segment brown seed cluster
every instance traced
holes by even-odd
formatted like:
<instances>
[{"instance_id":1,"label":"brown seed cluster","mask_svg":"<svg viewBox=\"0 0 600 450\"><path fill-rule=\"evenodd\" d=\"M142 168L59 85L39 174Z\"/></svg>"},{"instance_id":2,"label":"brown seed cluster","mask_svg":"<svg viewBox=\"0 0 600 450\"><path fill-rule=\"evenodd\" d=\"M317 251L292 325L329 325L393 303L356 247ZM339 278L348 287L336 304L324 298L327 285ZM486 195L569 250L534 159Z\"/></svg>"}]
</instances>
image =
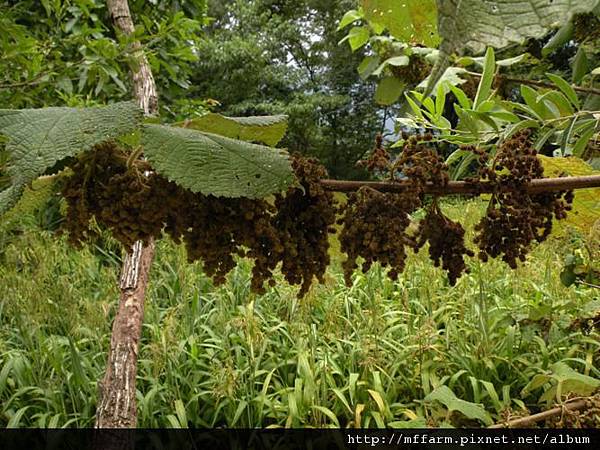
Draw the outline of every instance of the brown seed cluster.
<instances>
[{"instance_id":1,"label":"brown seed cluster","mask_svg":"<svg viewBox=\"0 0 600 450\"><path fill-rule=\"evenodd\" d=\"M430 258L436 267L442 266L443 269L447 271L450 285L454 286L458 278L464 273L469 273L464 258L465 256L473 257L474 253L470 250L466 248L464 240L465 235L465 231L461 224L451 220L444 215L440 210L436 198L429 209L426 217L420 221L419 228L417 232L417 240L414 249L416 253L427 242L429 242L429 252Z\"/></svg>"},{"instance_id":2,"label":"brown seed cluster","mask_svg":"<svg viewBox=\"0 0 600 450\"><path fill-rule=\"evenodd\" d=\"M270 221L270 214L274 208L264 200L241 198L221 198L210 195L192 194L183 190L185 209L178 219L180 223L175 228L183 231L182 235L170 235L176 242L183 241L185 245L189 262L201 260L205 273L210 276L217 285L225 283L227 274L236 266L235 256L248 257L254 260L251 287L254 292L264 293L264 281L270 278L278 260L277 255L281 250L278 236Z\"/></svg>"},{"instance_id":3,"label":"brown seed cluster","mask_svg":"<svg viewBox=\"0 0 600 450\"><path fill-rule=\"evenodd\" d=\"M398 159L392 163L390 173L392 179L397 179L402 176L409 178L414 185L417 192L420 194L425 184L430 183L442 187L449 182L448 167L435 149L427 143L434 138L430 133L420 135L404 136L406 141L402 151Z\"/></svg>"},{"instance_id":4,"label":"brown seed cluster","mask_svg":"<svg viewBox=\"0 0 600 450\"><path fill-rule=\"evenodd\" d=\"M406 245L416 252L429 241L429 256L436 266L442 266L448 273L449 282L454 285L458 277L467 271L464 256L474 256L466 247L464 241L464 229L460 224L445 217L440 210L436 198L432 203L425 218L421 220L415 236L410 236L407 230L411 222L410 214L423 205L424 188L427 183L442 187L449 182L448 168L430 142L434 137L430 134L420 134L409 136L404 134L405 145L400 155L394 160L383 147L380 136L371 155L363 164L369 171L386 174L392 180L410 179L413 189L401 194L380 192L366 187L351 195L340 223L343 227L340 238L342 250L349 256L343 265L346 284L351 284L351 275L358 266L358 258L363 257L362 271L366 272L375 261L380 262L382 266L390 268L388 275L394 280L405 267Z\"/></svg>"},{"instance_id":5,"label":"brown seed cluster","mask_svg":"<svg viewBox=\"0 0 600 450\"><path fill-rule=\"evenodd\" d=\"M146 161L128 161L128 154L114 143L105 143L80 156L72 167L72 175L63 182L62 191L68 207L63 229L69 232L69 239L76 247L96 236L90 226L91 220L111 231L114 237L128 249L138 240L147 241L166 233L176 242L185 244L190 261L202 260L205 272L218 284L222 284L240 256L253 260L251 288L254 292L265 293L265 284L274 285L273 272L280 265L283 276L291 284L300 285L299 297L306 294L315 278L322 283L329 263L329 233L333 233L338 209L333 194L320 184L320 179L327 177L327 171L314 159L294 156L291 163L298 182L284 193L275 195L274 200L239 198L220 198L189 191L151 171ZM474 256L464 243L465 232L461 224L444 216L434 197L415 235L408 232L412 213L425 203L424 187L428 184L444 187L449 179L447 167L431 142L432 134L407 136L401 153L395 158L384 148L382 136L378 136L372 155L362 164L370 171L396 181L410 180L413 188L402 193L383 193L365 186L350 196L337 223L343 226L340 235L341 249L348 255L343 264L345 282L350 285L352 273L360 266L364 273L376 262L389 269L388 276L395 280L405 267L407 246L417 251L428 242L431 261L447 271L450 284L454 285L459 277L468 271L464 258ZM553 219L564 219L573 199L573 192L528 194L526 185L534 178L543 178L543 170L532 143L530 130L523 130L499 145L492 163L484 150L476 147L464 147L476 154L481 167L478 176L467 181L476 185L483 180L495 186L486 215L476 227L480 260L499 256L513 268L524 259L533 241L543 242L551 232Z\"/></svg>"},{"instance_id":6,"label":"brown seed cluster","mask_svg":"<svg viewBox=\"0 0 600 450\"><path fill-rule=\"evenodd\" d=\"M390 155L383 145L383 136L380 134L376 134L376 144L368 159L358 161L356 166L363 167L368 171L372 173L384 173L388 171L390 166Z\"/></svg>"},{"instance_id":7,"label":"brown seed cluster","mask_svg":"<svg viewBox=\"0 0 600 450\"><path fill-rule=\"evenodd\" d=\"M409 85L414 85L419 83L427 77L431 71L432 66L424 58L414 55L410 57L409 64L405 66L389 66L391 71L394 76L402 80Z\"/></svg>"},{"instance_id":8,"label":"brown seed cluster","mask_svg":"<svg viewBox=\"0 0 600 450\"><path fill-rule=\"evenodd\" d=\"M275 205L277 212L272 220L284 250L280 256L282 263L281 271L289 283L302 285L298 296L303 296L311 286L314 277L324 283L324 274L330 262L329 249L329 233L335 233L333 226L335 222L337 208L333 194L322 187L318 180L328 177L326 169L313 158L293 157L292 166L300 186L291 186L285 194L276 196Z\"/></svg>"},{"instance_id":9,"label":"brown seed cluster","mask_svg":"<svg viewBox=\"0 0 600 450\"><path fill-rule=\"evenodd\" d=\"M565 408L561 411L561 414L546 419L544 426L550 428L589 428L596 429L600 428L600 394L596 393L595 395L585 398L585 404L583 408L577 410L573 409Z\"/></svg>"},{"instance_id":10,"label":"brown seed cluster","mask_svg":"<svg viewBox=\"0 0 600 450\"><path fill-rule=\"evenodd\" d=\"M99 224L111 230L113 236L128 249L138 240L147 241L150 237L160 235L163 221L168 214L168 205L163 202L164 194L161 190L165 185L161 183L155 183L157 176L145 177L138 167L127 168L126 155L115 143L106 143L98 146L91 152L85 153L72 167L73 173L62 185L62 195L66 200L68 208L63 228L69 231L69 241L79 247L85 241L94 237L95 233L90 228L90 222L93 216Z\"/></svg>"},{"instance_id":11,"label":"brown seed cluster","mask_svg":"<svg viewBox=\"0 0 600 450\"><path fill-rule=\"evenodd\" d=\"M77 246L96 237L90 226L92 218L102 227L110 230L114 238L128 250L138 239L147 242L151 237L160 238L163 231L176 242L185 244L189 261L201 260L205 271L217 285L224 283L227 275L236 265L236 257L247 257L253 260L251 288L255 292L264 294L266 281L273 286L273 271L281 261L283 274L288 282L301 285L300 296L306 294L315 276L321 282L329 262L328 247L328 233L335 221L336 210L332 193L324 190L318 180L327 175L326 170L313 159L294 157L292 163L299 184L290 188L284 195L277 195L274 204L263 199L223 198L191 192L152 172L146 172L145 162L127 165L127 154L114 143L98 145L93 151L83 154L72 167L73 174L63 183L62 194L67 202L66 219L63 224L63 231L68 231L70 242Z\"/></svg>"},{"instance_id":12,"label":"brown seed cluster","mask_svg":"<svg viewBox=\"0 0 600 450\"><path fill-rule=\"evenodd\" d=\"M480 250L479 256L482 261L487 261L488 257L496 258L501 255L503 260L513 269L517 267L517 260L524 261L533 241L542 242L551 234L553 218L562 220L571 208L574 193L568 192L528 194L526 186L533 178L543 178L543 169L532 142L530 130L522 130L502 143L498 148L494 163L485 174L488 179L496 184L486 215L475 227L477 233L475 240Z\"/></svg>"},{"instance_id":13,"label":"brown seed cluster","mask_svg":"<svg viewBox=\"0 0 600 450\"><path fill-rule=\"evenodd\" d=\"M341 249L347 254L347 259L342 263L346 285L351 286L351 275L358 267L358 258L363 257L362 270L364 274L368 271L374 262L378 262L384 267L389 267L388 277L395 280L404 269L406 256L405 244L410 241L406 231L411 222L410 214L421 205L419 196L411 193L383 193L367 187L363 187L349 196L348 202L345 207L343 216L338 223L343 226L340 236Z\"/></svg>"}]
</instances>

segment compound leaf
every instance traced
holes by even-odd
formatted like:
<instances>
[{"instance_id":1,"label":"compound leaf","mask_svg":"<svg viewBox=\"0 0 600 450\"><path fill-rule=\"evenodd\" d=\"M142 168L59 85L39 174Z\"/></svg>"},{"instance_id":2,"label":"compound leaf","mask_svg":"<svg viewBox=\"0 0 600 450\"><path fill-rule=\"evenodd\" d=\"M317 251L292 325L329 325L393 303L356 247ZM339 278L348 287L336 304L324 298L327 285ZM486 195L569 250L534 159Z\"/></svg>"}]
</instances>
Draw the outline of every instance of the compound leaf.
<instances>
[{"instance_id":1,"label":"compound leaf","mask_svg":"<svg viewBox=\"0 0 600 450\"><path fill-rule=\"evenodd\" d=\"M235 139L252 142L263 143L269 146L275 146L285 135L287 128L287 115L282 115L239 117L227 117L220 114L213 113L209 113L203 116L177 124L177 125L201 131L220 135Z\"/></svg>"},{"instance_id":2,"label":"compound leaf","mask_svg":"<svg viewBox=\"0 0 600 450\"><path fill-rule=\"evenodd\" d=\"M215 196L261 198L273 193L283 191L294 179L287 153L281 150L233 139L219 135L181 128L158 125L145 125L142 134L142 142L144 153L155 170L159 173L189 190Z\"/></svg>"},{"instance_id":3,"label":"compound leaf","mask_svg":"<svg viewBox=\"0 0 600 450\"><path fill-rule=\"evenodd\" d=\"M123 102L103 107L78 108L55 107L39 109L9 110L0 110L0 133L9 138L6 146L10 159L8 171L12 185L0 193L0 214L4 213L18 201L25 187L40 175L63 159L91 149L96 144L133 132L142 121L142 112L134 102Z\"/></svg>"}]
</instances>

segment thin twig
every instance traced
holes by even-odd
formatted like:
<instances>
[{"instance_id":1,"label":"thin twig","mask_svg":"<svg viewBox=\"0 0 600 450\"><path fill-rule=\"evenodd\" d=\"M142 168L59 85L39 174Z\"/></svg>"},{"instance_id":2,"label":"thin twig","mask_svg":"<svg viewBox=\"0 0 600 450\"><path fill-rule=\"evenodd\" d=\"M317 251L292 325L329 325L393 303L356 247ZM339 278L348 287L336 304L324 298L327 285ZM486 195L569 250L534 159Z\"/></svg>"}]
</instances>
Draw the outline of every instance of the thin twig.
<instances>
[{"instance_id":1,"label":"thin twig","mask_svg":"<svg viewBox=\"0 0 600 450\"><path fill-rule=\"evenodd\" d=\"M585 282L585 281L576 280L577 285L578 284L581 284L586 286L595 288L600 289L600 286L598 285L593 284Z\"/></svg>"},{"instance_id":2,"label":"thin twig","mask_svg":"<svg viewBox=\"0 0 600 450\"><path fill-rule=\"evenodd\" d=\"M12 83L0 84L0 89L12 89L27 86L34 86L43 82L46 81L41 79L50 74L47 72L42 72L33 78L27 81L22 82Z\"/></svg>"}]
</instances>

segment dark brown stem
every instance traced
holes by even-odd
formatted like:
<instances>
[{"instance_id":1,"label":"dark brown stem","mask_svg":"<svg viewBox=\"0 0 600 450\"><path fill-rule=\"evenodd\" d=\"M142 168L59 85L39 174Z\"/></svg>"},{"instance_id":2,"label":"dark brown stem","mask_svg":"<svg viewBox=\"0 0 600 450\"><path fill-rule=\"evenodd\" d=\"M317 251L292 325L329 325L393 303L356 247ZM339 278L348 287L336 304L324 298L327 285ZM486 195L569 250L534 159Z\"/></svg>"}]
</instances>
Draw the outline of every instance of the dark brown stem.
<instances>
[{"instance_id":1,"label":"dark brown stem","mask_svg":"<svg viewBox=\"0 0 600 450\"><path fill-rule=\"evenodd\" d=\"M544 88L557 89L557 86L551 83L537 80L523 79L505 76L497 73L496 78L503 81L514 83L524 84ZM590 94L600 95L600 89L571 85L574 90L578 92ZM467 71L466 74L475 77L480 78L483 76L480 73Z\"/></svg>"},{"instance_id":2,"label":"dark brown stem","mask_svg":"<svg viewBox=\"0 0 600 450\"><path fill-rule=\"evenodd\" d=\"M145 295L155 248L154 241L150 240L146 245L140 241L136 242L131 250L125 256L121 274L119 307L113 323L110 347L105 375L99 383L99 395L95 426L99 428L135 428L137 424L136 385L138 355L143 321ZM156 88L150 67L139 42L135 40L132 44L133 53L130 65L133 82L134 96L146 116L157 114L158 108ZM128 36L134 33L134 27L127 0L107 0L107 7L117 32ZM107 448L131 448L131 442L125 441L116 445L103 446Z\"/></svg>"},{"instance_id":3,"label":"dark brown stem","mask_svg":"<svg viewBox=\"0 0 600 450\"><path fill-rule=\"evenodd\" d=\"M592 175L591 176L569 177L535 179L531 181L527 187L528 193L537 193L557 191L564 191L588 188L596 188L600 187L600 175ZM389 182L362 181L335 180L325 179L320 182L327 190L342 192L353 192L364 186L383 192L402 192L414 189L414 185L409 181ZM494 183L487 182L475 183L471 183L463 181L450 181L447 185L442 187L431 184L426 184L424 188L424 193L444 196L451 195L493 193L496 187Z\"/></svg>"}]
</instances>

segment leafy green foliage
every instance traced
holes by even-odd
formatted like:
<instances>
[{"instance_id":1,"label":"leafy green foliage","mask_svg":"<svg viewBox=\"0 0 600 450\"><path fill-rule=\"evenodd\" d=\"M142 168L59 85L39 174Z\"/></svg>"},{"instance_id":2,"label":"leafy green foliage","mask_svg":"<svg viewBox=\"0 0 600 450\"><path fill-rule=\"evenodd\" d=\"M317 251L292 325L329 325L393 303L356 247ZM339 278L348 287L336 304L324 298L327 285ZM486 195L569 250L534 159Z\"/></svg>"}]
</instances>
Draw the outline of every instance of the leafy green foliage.
<instances>
[{"instance_id":1,"label":"leafy green foliage","mask_svg":"<svg viewBox=\"0 0 600 450\"><path fill-rule=\"evenodd\" d=\"M385 105L390 105L396 102L402 94L404 90L405 85L402 81L397 78L393 77L386 77L381 80L377 87L375 94L375 101L380 104Z\"/></svg>"},{"instance_id":2,"label":"leafy green foliage","mask_svg":"<svg viewBox=\"0 0 600 450\"><path fill-rule=\"evenodd\" d=\"M285 135L287 128L287 115L263 116L237 117L227 117L220 114L213 113L209 113L200 117L185 121L184 123L178 124L184 127L210 133L217 134L239 140L263 143L269 146L274 146L278 144Z\"/></svg>"},{"instance_id":3,"label":"leafy green foliage","mask_svg":"<svg viewBox=\"0 0 600 450\"><path fill-rule=\"evenodd\" d=\"M252 263L244 260L230 275L226 284L215 288L199 264L188 264L184 248L162 239L158 244L146 306L138 372L138 424L145 428L173 426L172 415L179 426L260 428L269 425L303 427L373 427L477 426L486 423L467 419L459 411L451 415L452 423L447 422L447 408L437 401L423 402L423 398L440 386L447 386L459 400L482 405L495 422L501 422L509 414L523 416L545 409L537 400L556 383L551 381L527 394L520 391L536 376L561 361L580 374L600 379L600 335L593 329L588 335L568 327L578 317L594 315L600 305L595 289L565 288L557 277L562 267L562 255L569 240L561 239L547 241L533 251L531 263L513 272L498 261L482 266L471 264L472 273L451 288L430 262L425 250L409 257L408 272L397 282L390 281L376 265L367 274L355 273L352 287L345 289L342 272L338 264L326 275L327 283L313 289L302 303L296 300L296 289L283 282L283 275L277 274L279 284L258 298L250 293ZM120 263L120 250L111 240L76 251L63 239L52 239L37 229L26 227L17 235L0 234L0 284L0 425L55 427L93 427L98 381L104 372L104 357L110 336ZM468 231L483 213L485 203L476 200L443 204L452 221L466 218ZM549 310L544 316L548 321L526 322L529 310L543 307ZM332 257L340 263L339 242L332 240Z\"/></svg>"},{"instance_id":4,"label":"leafy green foliage","mask_svg":"<svg viewBox=\"0 0 600 450\"><path fill-rule=\"evenodd\" d=\"M226 197L238 197L261 198L273 193L282 191L293 181L293 174L286 152L221 136L182 128L157 125L145 125L143 129L142 142L145 154L155 170L160 174L194 192Z\"/></svg>"},{"instance_id":5,"label":"leafy green foliage","mask_svg":"<svg viewBox=\"0 0 600 450\"><path fill-rule=\"evenodd\" d=\"M50 1L25 0L17 2L0 2L0 9L0 54L4 55L0 63L0 104L13 108L33 108L68 104L72 106L103 104L128 98L131 84L127 68L131 55L131 39L115 34L104 0L86 0ZM149 2L144 0L130 0L129 4L136 26L135 39L140 40L155 75L163 112L175 115L191 101L180 100L189 85L189 79L199 55L195 50L202 35L201 28L206 22L206 0L165 0Z\"/></svg>"},{"instance_id":6,"label":"leafy green foliage","mask_svg":"<svg viewBox=\"0 0 600 450\"><path fill-rule=\"evenodd\" d=\"M356 178L365 174L353 166L370 148L383 121L384 109L372 101L376 83L361 79L356 69L367 50L364 46L353 53L348 44L337 45L352 25L347 26L342 32L338 31L338 22L349 9L358 13L356 0L300 0L296 2L264 0L225 0L210 3L209 15L214 18L197 50L201 56L196 66L187 95L191 97L209 97L220 102L211 110L228 116L288 115L288 131L279 145L293 152L319 157L332 177ZM192 118L182 116L179 120Z\"/></svg>"},{"instance_id":7,"label":"leafy green foliage","mask_svg":"<svg viewBox=\"0 0 600 450\"><path fill-rule=\"evenodd\" d=\"M25 188L22 195L11 209L2 216L2 221L4 225L8 223L15 223L19 221L24 217L43 208L55 190L55 178L51 176L43 176L32 181L31 185Z\"/></svg>"},{"instance_id":8,"label":"leafy green foliage","mask_svg":"<svg viewBox=\"0 0 600 450\"><path fill-rule=\"evenodd\" d=\"M364 12L364 17L373 25L382 27L388 30L390 34L399 40L416 44L421 44L430 47L436 46L439 42L439 37L437 31L437 9L434 0L362 0L362 5Z\"/></svg>"},{"instance_id":9,"label":"leafy green foliage","mask_svg":"<svg viewBox=\"0 0 600 450\"><path fill-rule=\"evenodd\" d=\"M563 396L569 394L573 394L579 396L590 396L600 385L600 379L599 379L582 374L574 370L566 364L562 362L557 362L550 367L549 370L544 373L534 376L528 385L521 391L526 394L531 391L538 389L547 383L551 383L552 387L544 392L540 399L541 402L545 402L549 405L555 402L560 402Z\"/></svg>"},{"instance_id":10,"label":"leafy green foliage","mask_svg":"<svg viewBox=\"0 0 600 450\"><path fill-rule=\"evenodd\" d=\"M593 258L599 256L589 249L588 250L588 258L584 257L582 252L578 250L565 256L564 267L560 275L561 282L568 287L577 282L584 282L586 286L595 287L600 286L600 270L595 267ZM600 226L600 221L596 223Z\"/></svg>"},{"instance_id":11,"label":"leafy green foliage","mask_svg":"<svg viewBox=\"0 0 600 450\"><path fill-rule=\"evenodd\" d=\"M8 170L13 185L0 193L0 213L4 212L17 201L26 185L63 159L91 149L96 144L133 132L141 124L142 112L134 102L123 102L104 107L84 108L65 108L61 107L37 109L13 110L0 110L0 133L9 139L6 148L10 156L11 163Z\"/></svg>"},{"instance_id":12,"label":"leafy green foliage","mask_svg":"<svg viewBox=\"0 0 600 450\"><path fill-rule=\"evenodd\" d=\"M563 224L557 224L558 230L563 230L567 224L573 226L585 233L589 232L600 218L600 188L591 188L576 191L573 205L573 209L568 215ZM576 157L549 157L539 156L543 165L545 176L554 177L562 175L573 176L578 176L595 175L600 174L600 172L592 169L587 163Z\"/></svg>"},{"instance_id":13,"label":"leafy green foliage","mask_svg":"<svg viewBox=\"0 0 600 450\"><path fill-rule=\"evenodd\" d=\"M437 138L442 141L460 145L466 143L491 145L509 137L520 129L533 128L538 129L536 144L538 151L543 148L552 148L560 155L572 155L584 157L598 128L598 122L593 113L582 108L576 91L565 79L555 74L546 74L552 83L541 82L542 86L537 87L535 82L521 85L519 91L522 102L504 100L497 93L498 89L494 84L494 78L500 63L513 64L507 60L495 62L495 56L492 48L488 48L485 58L481 58L482 72L472 101L461 86L466 82L457 76L468 75L465 70L459 67L449 67L437 84L434 93L436 101L424 98L427 93L412 92L406 96L411 110L407 117L398 119L399 123L406 126L432 128L438 129L441 133ZM445 117L449 114L444 109L444 98L451 92L457 101L453 108L458 120L455 126ZM459 150L451 155L456 159L461 154ZM426 84L430 85L431 75ZM424 82L419 87L426 87Z\"/></svg>"},{"instance_id":14,"label":"leafy green foliage","mask_svg":"<svg viewBox=\"0 0 600 450\"><path fill-rule=\"evenodd\" d=\"M459 399L448 387L443 385L438 387L425 397L424 401L436 401L444 405L449 412L457 411L469 418L479 420L488 426L493 422L490 415L485 410L482 405L477 404Z\"/></svg>"}]
</instances>

